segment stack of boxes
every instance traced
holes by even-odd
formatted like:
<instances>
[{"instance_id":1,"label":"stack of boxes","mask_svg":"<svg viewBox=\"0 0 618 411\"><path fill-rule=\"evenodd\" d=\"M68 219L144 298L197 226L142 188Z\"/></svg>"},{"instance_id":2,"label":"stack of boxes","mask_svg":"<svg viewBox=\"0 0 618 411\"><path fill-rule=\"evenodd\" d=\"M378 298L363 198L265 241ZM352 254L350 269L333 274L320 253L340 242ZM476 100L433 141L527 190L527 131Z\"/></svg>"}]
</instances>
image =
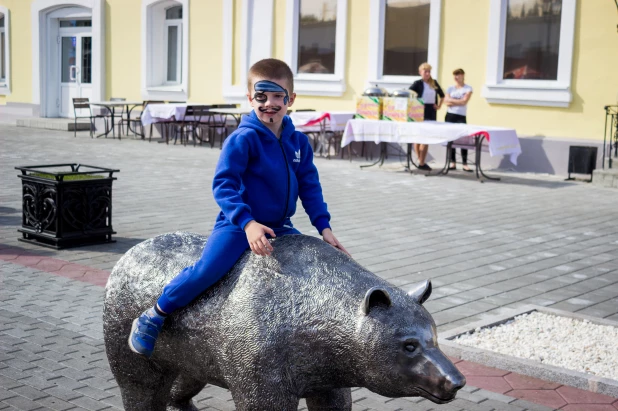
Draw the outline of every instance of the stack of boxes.
<instances>
[{"instance_id":1,"label":"stack of boxes","mask_svg":"<svg viewBox=\"0 0 618 411\"><path fill-rule=\"evenodd\" d=\"M385 120L406 122L407 121L424 121L424 105L423 100L412 97L384 97L383 102L382 119Z\"/></svg>"},{"instance_id":2,"label":"stack of boxes","mask_svg":"<svg viewBox=\"0 0 618 411\"><path fill-rule=\"evenodd\" d=\"M356 111L356 118L407 122L408 121L424 121L424 104L422 100L415 97L390 97L368 96L362 96L357 100Z\"/></svg>"},{"instance_id":3,"label":"stack of boxes","mask_svg":"<svg viewBox=\"0 0 618 411\"><path fill-rule=\"evenodd\" d=\"M369 119L374 120L378 120L382 119L383 101L383 97L373 96L362 96L357 100L356 111L356 118Z\"/></svg>"}]
</instances>

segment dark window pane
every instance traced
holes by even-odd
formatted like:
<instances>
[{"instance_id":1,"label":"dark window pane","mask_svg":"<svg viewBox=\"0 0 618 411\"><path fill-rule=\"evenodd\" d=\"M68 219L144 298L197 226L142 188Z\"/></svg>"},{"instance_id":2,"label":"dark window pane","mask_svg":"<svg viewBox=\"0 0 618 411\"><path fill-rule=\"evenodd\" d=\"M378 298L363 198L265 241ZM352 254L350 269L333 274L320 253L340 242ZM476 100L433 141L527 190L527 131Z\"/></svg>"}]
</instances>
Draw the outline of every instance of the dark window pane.
<instances>
[{"instance_id":1,"label":"dark window pane","mask_svg":"<svg viewBox=\"0 0 618 411\"><path fill-rule=\"evenodd\" d=\"M170 8L166 10L166 19L182 19L182 6L176 6Z\"/></svg>"},{"instance_id":2,"label":"dark window pane","mask_svg":"<svg viewBox=\"0 0 618 411\"><path fill-rule=\"evenodd\" d=\"M178 48L178 26L168 26L168 39L167 62L167 81L174 82L178 81L177 78L177 70Z\"/></svg>"},{"instance_id":3,"label":"dark window pane","mask_svg":"<svg viewBox=\"0 0 618 411\"><path fill-rule=\"evenodd\" d=\"M76 37L62 37L61 50L61 81L64 83L75 82L76 70Z\"/></svg>"},{"instance_id":4,"label":"dark window pane","mask_svg":"<svg viewBox=\"0 0 618 411\"><path fill-rule=\"evenodd\" d=\"M337 0L299 0L299 7L298 60L298 73L326 73L333 74L335 70L336 18L337 20Z\"/></svg>"},{"instance_id":5,"label":"dark window pane","mask_svg":"<svg viewBox=\"0 0 618 411\"><path fill-rule=\"evenodd\" d=\"M503 79L528 79L557 80L562 0L508 0L505 46L504 69Z\"/></svg>"},{"instance_id":6,"label":"dark window pane","mask_svg":"<svg viewBox=\"0 0 618 411\"><path fill-rule=\"evenodd\" d=\"M5 79L6 76L5 71L5 63L6 65L5 58L5 33L1 31L0 36L0 79Z\"/></svg>"},{"instance_id":7,"label":"dark window pane","mask_svg":"<svg viewBox=\"0 0 618 411\"><path fill-rule=\"evenodd\" d=\"M60 27L90 27L93 25L92 24L91 20L61 20L60 23Z\"/></svg>"},{"instance_id":8,"label":"dark window pane","mask_svg":"<svg viewBox=\"0 0 618 411\"><path fill-rule=\"evenodd\" d=\"M82 37L82 57L81 78L81 82L89 84L91 83L92 65L92 52L91 54L92 46L92 37Z\"/></svg>"},{"instance_id":9,"label":"dark window pane","mask_svg":"<svg viewBox=\"0 0 618 411\"><path fill-rule=\"evenodd\" d=\"M0 17L0 28L3 28L5 23L4 24L5 19L4 17Z\"/></svg>"},{"instance_id":10,"label":"dark window pane","mask_svg":"<svg viewBox=\"0 0 618 411\"><path fill-rule=\"evenodd\" d=\"M428 51L430 0L386 0L384 31L384 42L383 75L418 75L418 68L422 63L427 61Z\"/></svg>"}]
</instances>

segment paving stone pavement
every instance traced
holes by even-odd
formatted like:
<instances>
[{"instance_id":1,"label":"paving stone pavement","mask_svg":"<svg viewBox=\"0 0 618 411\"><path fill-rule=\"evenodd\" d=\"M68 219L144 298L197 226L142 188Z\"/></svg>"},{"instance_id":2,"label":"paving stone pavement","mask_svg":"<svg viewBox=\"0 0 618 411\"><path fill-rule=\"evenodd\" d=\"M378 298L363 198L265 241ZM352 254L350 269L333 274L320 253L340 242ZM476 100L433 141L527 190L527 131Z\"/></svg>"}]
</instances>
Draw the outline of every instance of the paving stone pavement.
<instances>
[{"instance_id":1,"label":"paving stone pavement","mask_svg":"<svg viewBox=\"0 0 618 411\"><path fill-rule=\"evenodd\" d=\"M335 233L360 264L404 289L425 278L433 279L434 293L426 305L438 325L438 332L525 304L536 304L618 320L618 228L615 189L562 181L556 177L502 173L503 181L480 184L468 175L429 178L402 172L401 159L392 159L384 168L358 169L366 160L347 161L316 158ZM78 134L0 126L0 244L109 272L125 250L145 239L169 231L183 230L208 234L218 211L209 188L219 151L205 147L183 147L136 140L90 139L87 132ZM10 262L0 262L0 409L90 409L121 408L118 390L108 368L102 341L101 314L103 293L101 287ZM113 219L117 243L58 251L18 242L16 229L21 223L21 184L14 166L74 162L121 169L113 190ZM549 408L467 386L455 402L440 406L418 399L389 400L362 389L354 390L355 410L464 410L532 410ZM227 391L208 386L197 398L201 409L234 409ZM305 234L317 235L300 207L293 223Z\"/></svg>"}]
</instances>

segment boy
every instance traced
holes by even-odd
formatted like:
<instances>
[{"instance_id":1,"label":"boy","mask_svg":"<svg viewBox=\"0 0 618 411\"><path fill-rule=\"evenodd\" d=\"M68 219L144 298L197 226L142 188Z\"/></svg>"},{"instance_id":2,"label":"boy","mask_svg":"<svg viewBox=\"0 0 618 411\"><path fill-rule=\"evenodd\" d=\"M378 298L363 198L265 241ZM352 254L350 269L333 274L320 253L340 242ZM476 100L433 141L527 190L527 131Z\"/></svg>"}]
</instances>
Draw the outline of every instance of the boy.
<instances>
[{"instance_id":1,"label":"boy","mask_svg":"<svg viewBox=\"0 0 618 411\"><path fill-rule=\"evenodd\" d=\"M293 92L293 75L286 63L275 59L265 59L254 64L248 72L248 99L254 111L243 118L237 130L227 138L217 165L213 181L213 194L221 210L200 259L192 266L186 268L166 285L156 304L134 320L128 344L131 350L148 358L152 355L157 338L167 315L187 305L226 274L248 248L261 257L270 255L273 249L267 238L301 233L292 226L290 219L294 214L299 196L311 221L325 241L346 253L345 249L334 236L329 225L330 216L323 198L317 170L313 162L313 154L307 136L295 130L290 118L286 116L288 107L292 106L296 96Z\"/></svg>"}]
</instances>

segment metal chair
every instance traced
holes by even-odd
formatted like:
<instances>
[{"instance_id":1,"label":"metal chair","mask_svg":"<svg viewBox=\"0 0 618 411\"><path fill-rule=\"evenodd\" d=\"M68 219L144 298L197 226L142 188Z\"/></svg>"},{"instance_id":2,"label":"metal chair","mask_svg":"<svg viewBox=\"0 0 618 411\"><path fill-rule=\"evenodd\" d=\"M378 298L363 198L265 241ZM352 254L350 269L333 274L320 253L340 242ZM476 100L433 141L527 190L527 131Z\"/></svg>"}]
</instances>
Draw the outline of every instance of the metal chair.
<instances>
[{"instance_id":1,"label":"metal chair","mask_svg":"<svg viewBox=\"0 0 618 411\"><path fill-rule=\"evenodd\" d=\"M190 131L193 139L194 148L198 139L200 140L200 146L203 141L203 135L199 136L198 130L203 130L204 125L208 126L208 121L210 117L209 110L213 107L209 105L202 105L198 106L188 106L185 115L186 124L185 127L185 146L188 139L187 131ZM208 138L210 142L210 136L208 133ZM206 122L202 121L206 118Z\"/></svg>"},{"instance_id":2,"label":"metal chair","mask_svg":"<svg viewBox=\"0 0 618 411\"><path fill-rule=\"evenodd\" d=\"M111 123L112 130L116 130L113 128L118 124L119 130L119 137L122 136L123 127L125 110L125 106L121 106L120 114L119 117L116 113L116 107L112 107L108 110L112 120L112 125ZM126 98L111 97L109 101L116 102L122 102L126 101ZM115 117L121 119L116 124L114 121ZM128 129L127 134L128 136ZM112 136L115 137L115 135Z\"/></svg>"},{"instance_id":3,"label":"metal chair","mask_svg":"<svg viewBox=\"0 0 618 411\"><path fill-rule=\"evenodd\" d=\"M127 124L127 130L131 129L131 124L133 124L133 128L134 134L137 134L136 130L139 127L141 139L145 141L145 135L141 117L145 109L148 104L164 104L164 101L152 100L145 100L142 104L132 107L127 114L126 122ZM143 108L138 115L132 117L132 111L139 107ZM150 143L153 133L153 124L150 124L150 128L149 141Z\"/></svg>"},{"instance_id":4,"label":"metal chair","mask_svg":"<svg viewBox=\"0 0 618 411\"><path fill-rule=\"evenodd\" d=\"M322 128L320 124L320 130L312 131L303 131L304 134L311 138L314 152L315 153L319 139L320 134L322 133ZM297 109L296 112L314 112L317 110L313 109Z\"/></svg>"},{"instance_id":5,"label":"metal chair","mask_svg":"<svg viewBox=\"0 0 618 411\"><path fill-rule=\"evenodd\" d=\"M180 137L180 142L186 145L190 135L193 139L194 147L198 139L198 135L197 131L200 127L202 123L201 121L204 116L208 116L211 106L199 105L190 105L186 107L185 115L183 119L172 123L172 126L178 126L174 141L175 144L179 135Z\"/></svg>"},{"instance_id":6,"label":"metal chair","mask_svg":"<svg viewBox=\"0 0 618 411\"><path fill-rule=\"evenodd\" d=\"M222 148L223 141L227 138L228 134L227 125L227 115L223 115L214 113L211 113L208 122L209 138L211 142L211 147L214 146L214 136L214 132L218 130L218 129L223 131L220 135L220 148ZM216 105L210 106L215 109L221 109L238 108L238 104L218 104ZM218 120L216 116L219 116Z\"/></svg>"},{"instance_id":7,"label":"metal chair","mask_svg":"<svg viewBox=\"0 0 618 411\"><path fill-rule=\"evenodd\" d=\"M107 118L105 115L93 115L91 107L88 98L74 98L72 99L74 111L74 137L76 137L77 125L77 118L88 118L90 123L90 137L93 138L94 132L96 130L95 123L95 119L100 118L104 119L106 133L108 129ZM88 110L88 116L78 116L77 110Z\"/></svg>"}]
</instances>

